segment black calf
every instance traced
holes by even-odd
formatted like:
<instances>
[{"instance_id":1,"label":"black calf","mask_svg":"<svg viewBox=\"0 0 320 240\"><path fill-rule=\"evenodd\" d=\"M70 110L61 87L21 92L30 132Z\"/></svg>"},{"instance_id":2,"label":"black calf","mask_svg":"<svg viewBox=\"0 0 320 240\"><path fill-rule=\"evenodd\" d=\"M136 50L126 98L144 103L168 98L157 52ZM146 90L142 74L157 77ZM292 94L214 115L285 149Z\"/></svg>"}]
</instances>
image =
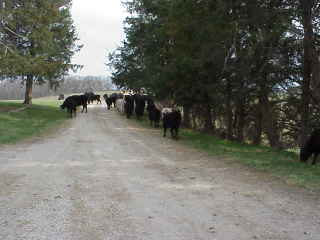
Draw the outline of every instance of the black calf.
<instances>
[{"instance_id":1,"label":"black calf","mask_svg":"<svg viewBox=\"0 0 320 240\"><path fill-rule=\"evenodd\" d=\"M104 94L103 96L107 105L108 110L110 110L111 106L113 102L112 98L110 96L109 98L107 94Z\"/></svg>"},{"instance_id":2,"label":"black calf","mask_svg":"<svg viewBox=\"0 0 320 240\"><path fill-rule=\"evenodd\" d=\"M148 101L147 109L148 113L149 121L150 119L150 125L155 127L159 127L160 120L161 114L160 110L157 109L155 105L152 101Z\"/></svg>"},{"instance_id":3,"label":"black calf","mask_svg":"<svg viewBox=\"0 0 320 240\"><path fill-rule=\"evenodd\" d=\"M98 103L102 104L101 100L100 95L93 95L91 99L93 101L91 102L96 101L97 101L97 105Z\"/></svg>"},{"instance_id":4,"label":"black calf","mask_svg":"<svg viewBox=\"0 0 320 240\"><path fill-rule=\"evenodd\" d=\"M134 94L135 108L135 112L138 120L140 120L144 113L145 105L145 97L141 95L137 94L135 96Z\"/></svg>"},{"instance_id":5,"label":"black calf","mask_svg":"<svg viewBox=\"0 0 320 240\"><path fill-rule=\"evenodd\" d=\"M110 98L114 108L115 106L116 108L116 100L119 98L123 98L123 95L122 94L112 93L109 98Z\"/></svg>"},{"instance_id":6,"label":"black calf","mask_svg":"<svg viewBox=\"0 0 320 240\"><path fill-rule=\"evenodd\" d=\"M180 111L176 110L171 111L173 112L165 113L163 116L163 126L164 130L163 137L166 137L166 132L167 128L170 128L171 136L173 138L179 139L178 138L178 133L181 122L181 115Z\"/></svg>"},{"instance_id":7,"label":"black calf","mask_svg":"<svg viewBox=\"0 0 320 240\"><path fill-rule=\"evenodd\" d=\"M317 158L320 152L320 129L316 129L318 130L314 130L309 138L305 144L300 150L300 161L303 162L307 162L310 156L311 157L313 154L313 158L312 165L316 164Z\"/></svg>"},{"instance_id":8,"label":"black calf","mask_svg":"<svg viewBox=\"0 0 320 240\"><path fill-rule=\"evenodd\" d=\"M124 98L124 111L126 115L127 118L130 118L133 112L134 108L134 99L132 95L125 95Z\"/></svg>"}]
</instances>

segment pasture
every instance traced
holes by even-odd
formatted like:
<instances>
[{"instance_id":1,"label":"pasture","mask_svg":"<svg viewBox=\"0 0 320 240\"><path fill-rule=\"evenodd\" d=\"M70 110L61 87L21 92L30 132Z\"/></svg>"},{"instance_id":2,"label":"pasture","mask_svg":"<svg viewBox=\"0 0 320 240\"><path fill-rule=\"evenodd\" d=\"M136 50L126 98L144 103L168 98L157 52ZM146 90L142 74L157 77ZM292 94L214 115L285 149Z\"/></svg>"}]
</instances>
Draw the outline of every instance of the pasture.
<instances>
[{"instance_id":1,"label":"pasture","mask_svg":"<svg viewBox=\"0 0 320 240\"><path fill-rule=\"evenodd\" d=\"M49 97L35 98L34 97L32 106L27 106L22 104L23 100L0 100L0 144L12 144L24 139L41 134L58 126L68 119L68 117L65 111L61 111L59 108L63 101L59 101L57 96L47 96ZM104 91L102 92L97 92L97 94L111 93L117 91ZM65 97L74 94L66 94ZM80 92L75 95L81 94Z\"/></svg>"},{"instance_id":2,"label":"pasture","mask_svg":"<svg viewBox=\"0 0 320 240\"><path fill-rule=\"evenodd\" d=\"M34 99L33 102L34 104L30 106L26 106L21 103L21 101L0 101L0 144L11 144L27 138L32 136L36 136L62 124L67 118L65 112L61 111L58 107L60 103L55 97L46 97L48 98Z\"/></svg>"}]
</instances>

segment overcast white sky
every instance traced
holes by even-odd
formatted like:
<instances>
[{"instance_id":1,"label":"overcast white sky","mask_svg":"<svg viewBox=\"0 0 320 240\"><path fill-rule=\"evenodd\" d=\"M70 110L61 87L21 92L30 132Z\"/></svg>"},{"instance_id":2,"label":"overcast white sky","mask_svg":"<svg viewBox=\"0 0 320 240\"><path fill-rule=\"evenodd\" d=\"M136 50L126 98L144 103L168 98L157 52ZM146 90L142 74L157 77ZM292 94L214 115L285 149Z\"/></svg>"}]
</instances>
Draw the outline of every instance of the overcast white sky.
<instances>
[{"instance_id":1,"label":"overcast white sky","mask_svg":"<svg viewBox=\"0 0 320 240\"><path fill-rule=\"evenodd\" d=\"M121 5L121 0L73 0L72 14L74 22L76 26L80 40L79 43L84 44L84 46L80 52L74 57L73 62L75 64L79 64L84 65L83 69L75 74L77 75L91 75L95 76L108 75L107 67L105 65L108 53L114 50L124 38L123 27L122 23L126 15L125 10Z\"/></svg>"}]
</instances>

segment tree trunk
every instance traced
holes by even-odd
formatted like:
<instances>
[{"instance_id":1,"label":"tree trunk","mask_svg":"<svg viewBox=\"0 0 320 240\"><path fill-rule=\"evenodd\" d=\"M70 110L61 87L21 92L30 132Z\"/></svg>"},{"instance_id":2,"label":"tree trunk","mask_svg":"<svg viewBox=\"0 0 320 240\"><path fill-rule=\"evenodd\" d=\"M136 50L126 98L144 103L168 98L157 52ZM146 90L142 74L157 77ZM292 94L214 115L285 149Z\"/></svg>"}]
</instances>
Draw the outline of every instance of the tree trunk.
<instances>
[{"instance_id":1,"label":"tree trunk","mask_svg":"<svg viewBox=\"0 0 320 240\"><path fill-rule=\"evenodd\" d=\"M237 140L240 142L244 142L244 135L245 117L245 107L243 102L242 102L238 104L237 111Z\"/></svg>"},{"instance_id":2,"label":"tree trunk","mask_svg":"<svg viewBox=\"0 0 320 240\"><path fill-rule=\"evenodd\" d=\"M197 117L195 109L195 107L193 107L192 110L192 128L196 130L197 128Z\"/></svg>"},{"instance_id":3,"label":"tree trunk","mask_svg":"<svg viewBox=\"0 0 320 240\"><path fill-rule=\"evenodd\" d=\"M231 90L231 85L230 80L228 80L227 85L227 101L226 105L227 117L227 138L228 140L232 140L233 136L233 118L232 103L231 105L232 99L231 100L232 95Z\"/></svg>"},{"instance_id":4,"label":"tree trunk","mask_svg":"<svg viewBox=\"0 0 320 240\"><path fill-rule=\"evenodd\" d=\"M191 128L191 117L190 119L191 108L189 106L185 105L183 107L183 126L186 128Z\"/></svg>"},{"instance_id":5,"label":"tree trunk","mask_svg":"<svg viewBox=\"0 0 320 240\"><path fill-rule=\"evenodd\" d=\"M302 88L301 111L301 125L299 141L300 145L304 144L307 138L309 130L309 119L310 111L309 106L311 98L310 83L311 83L312 71L313 54L314 48L313 37L312 14L312 8L315 1L305 0L300 0L300 7L302 10L302 19L304 30L304 34L303 45L304 49L303 64L303 77Z\"/></svg>"},{"instance_id":6,"label":"tree trunk","mask_svg":"<svg viewBox=\"0 0 320 240\"><path fill-rule=\"evenodd\" d=\"M277 124L276 118L272 109L271 108L270 102L267 95L264 92L260 97L261 106L263 113L263 121L268 140L271 147L277 148L281 148L279 130Z\"/></svg>"},{"instance_id":7,"label":"tree trunk","mask_svg":"<svg viewBox=\"0 0 320 240\"><path fill-rule=\"evenodd\" d=\"M213 126L212 115L211 109L212 111L210 104L206 104L205 109L205 130L209 132L209 133L213 133L213 128L214 130Z\"/></svg>"},{"instance_id":8,"label":"tree trunk","mask_svg":"<svg viewBox=\"0 0 320 240\"><path fill-rule=\"evenodd\" d=\"M32 97L33 81L33 75L27 75L26 86L25 93L25 97L24 104L32 104Z\"/></svg>"},{"instance_id":9,"label":"tree trunk","mask_svg":"<svg viewBox=\"0 0 320 240\"><path fill-rule=\"evenodd\" d=\"M253 140L253 144L256 145L260 145L262 140L261 135L262 137L262 124L263 116L261 107L261 103L259 103L259 105L257 107L255 119L255 134Z\"/></svg>"}]
</instances>

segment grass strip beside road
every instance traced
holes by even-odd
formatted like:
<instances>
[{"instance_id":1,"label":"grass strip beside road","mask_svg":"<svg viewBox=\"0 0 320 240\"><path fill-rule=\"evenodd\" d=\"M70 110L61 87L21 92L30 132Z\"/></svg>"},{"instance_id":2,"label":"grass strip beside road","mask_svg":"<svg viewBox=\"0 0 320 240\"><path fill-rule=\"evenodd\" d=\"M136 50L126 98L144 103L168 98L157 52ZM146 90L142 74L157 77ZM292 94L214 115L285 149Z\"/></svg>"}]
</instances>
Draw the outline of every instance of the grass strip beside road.
<instances>
[{"instance_id":1,"label":"grass strip beside road","mask_svg":"<svg viewBox=\"0 0 320 240\"><path fill-rule=\"evenodd\" d=\"M298 155L297 153L288 151L281 151L265 146L257 146L238 143L220 139L214 136L185 129L181 131L181 137L182 141L195 148L203 150L213 156L220 157L223 159L228 159L239 162L252 168L269 173L275 176L279 177L290 185L297 185L305 187L312 190L320 190L320 164L315 166L307 165L299 162Z\"/></svg>"},{"instance_id":2,"label":"grass strip beside road","mask_svg":"<svg viewBox=\"0 0 320 240\"><path fill-rule=\"evenodd\" d=\"M0 101L0 144L11 144L27 138L32 136L36 136L43 133L48 130L58 126L67 119L66 113L61 111L58 107L59 103L58 101L54 101L34 100L34 104L30 106L23 105L17 101Z\"/></svg>"}]
</instances>

